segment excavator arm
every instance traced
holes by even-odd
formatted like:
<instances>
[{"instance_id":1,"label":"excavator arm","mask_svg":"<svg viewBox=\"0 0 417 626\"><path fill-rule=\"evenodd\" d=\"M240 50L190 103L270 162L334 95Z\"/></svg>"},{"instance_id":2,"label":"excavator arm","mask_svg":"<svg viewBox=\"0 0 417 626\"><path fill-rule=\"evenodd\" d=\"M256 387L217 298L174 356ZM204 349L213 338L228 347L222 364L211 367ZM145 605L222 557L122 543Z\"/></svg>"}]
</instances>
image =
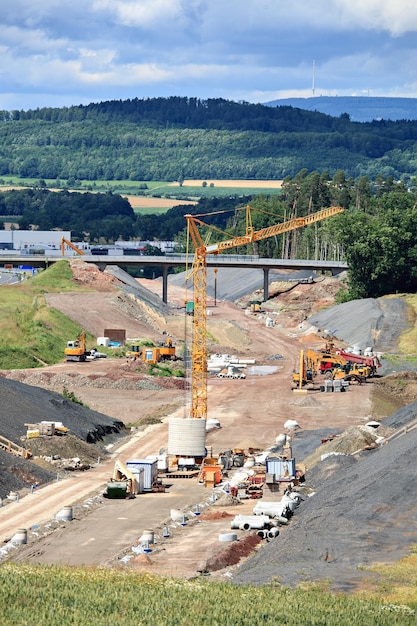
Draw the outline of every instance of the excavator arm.
<instances>
[{"instance_id":1,"label":"excavator arm","mask_svg":"<svg viewBox=\"0 0 417 626\"><path fill-rule=\"evenodd\" d=\"M77 254L82 255L86 254L74 244L70 241L62 237L61 240L61 252L62 256L65 256L65 245L67 245L74 250Z\"/></svg>"}]
</instances>

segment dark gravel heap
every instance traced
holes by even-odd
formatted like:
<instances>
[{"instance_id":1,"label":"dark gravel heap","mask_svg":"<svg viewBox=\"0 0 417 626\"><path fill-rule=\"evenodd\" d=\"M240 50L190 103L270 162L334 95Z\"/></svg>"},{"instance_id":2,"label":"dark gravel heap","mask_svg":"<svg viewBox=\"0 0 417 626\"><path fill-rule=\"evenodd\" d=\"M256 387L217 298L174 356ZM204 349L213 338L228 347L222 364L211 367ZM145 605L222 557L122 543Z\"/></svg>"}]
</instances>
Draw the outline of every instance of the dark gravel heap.
<instances>
[{"instance_id":1,"label":"dark gravel heap","mask_svg":"<svg viewBox=\"0 0 417 626\"><path fill-rule=\"evenodd\" d=\"M62 422L69 429L71 434L84 442L93 443L105 441L111 441L124 431L124 424L112 418L67 400L59 394L36 387L0 377L0 434L15 443L25 447L26 423L36 423L42 421ZM0 498L4 498L12 491L18 491L35 483L43 484L55 479L57 473L39 467L33 461L17 457L0 449Z\"/></svg>"},{"instance_id":2,"label":"dark gravel heap","mask_svg":"<svg viewBox=\"0 0 417 626\"><path fill-rule=\"evenodd\" d=\"M47 390L4 378L0 378L0 434L18 444L21 437L26 435L26 423L37 423L41 421L50 421L61 422L69 429L72 434L85 441L92 443L102 440L107 435L120 432L124 427L122 422L73 402L65 399L62 395Z\"/></svg>"},{"instance_id":3,"label":"dark gravel heap","mask_svg":"<svg viewBox=\"0 0 417 626\"><path fill-rule=\"evenodd\" d=\"M0 450L0 498L5 499L11 491L19 491L25 488L29 488L36 483L40 485L48 483L56 479L56 473L50 470L45 469L28 460L14 456L4 450Z\"/></svg>"},{"instance_id":4,"label":"dark gravel heap","mask_svg":"<svg viewBox=\"0 0 417 626\"><path fill-rule=\"evenodd\" d=\"M233 582L238 583L265 584L275 579L288 586L295 586L304 581L330 580L334 589L348 590L370 576L370 572L363 571L359 566L375 562L394 560L407 553L408 549L417 542L417 466L415 452L417 445L417 429L413 429L372 451L363 452L356 462L347 457L330 457L318 465L312 473L312 485L316 490L314 495L306 499L297 509L288 526L283 529L279 537L266 545L252 558L245 562L234 577ZM383 422L388 425L404 425L414 420L417 407L416 401ZM309 484L309 473L305 484Z\"/></svg>"}]
</instances>

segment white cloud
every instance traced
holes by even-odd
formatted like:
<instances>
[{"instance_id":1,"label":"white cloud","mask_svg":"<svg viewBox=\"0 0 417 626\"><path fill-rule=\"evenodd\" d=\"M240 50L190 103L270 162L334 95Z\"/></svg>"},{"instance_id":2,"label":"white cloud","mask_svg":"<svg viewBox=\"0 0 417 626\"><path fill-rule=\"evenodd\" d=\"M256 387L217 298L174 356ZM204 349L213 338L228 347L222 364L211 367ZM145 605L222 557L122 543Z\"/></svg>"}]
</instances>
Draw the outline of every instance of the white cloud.
<instances>
[{"instance_id":1,"label":"white cloud","mask_svg":"<svg viewBox=\"0 0 417 626\"><path fill-rule=\"evenodd\" d=\"M417 31L417 3L413 0L365 0L332 0L336 9L340 10L342 22L347 27L357 26L364 30L383 30L392 35L397 36L403 34Z\"/></svg>"},{"instance_id":2,"label":"white cloud","mask_svg":"<svg viewBox=\"0 0 417 626\"><path fill-rule=\"evenodd\" d=\"M195 4L186 0L94 0L92 6L96 12L103 10L109 14L114 16L115 21L128 27L153 28L157 27L166 22L174 23L178 20L182 20L187 14L188 5Z\"/></svg>"},{"instance_id":3,"label":"white cloud","mask_svg":"<svg viewBox=\"0 0 417 626\"><path fill-rule=\"evenodd\" d=\"M365 92L404 95L416 94L415 68L417 63L417 43L413 35L417 28L417 2L409 0L300 0L291 3L274 0L44 0L36 4L31 0L8 0L2 10L0 29L0 91L9 102L14 95L33 93L33 101L38 102L38 94L57 99L57 93L72 95L75 105L87 99L164 95L183 95L257 101L273 99L279 94L311 95L313 58L316 70L316 93L340 95Z\"/></svg>"}]
</instances>

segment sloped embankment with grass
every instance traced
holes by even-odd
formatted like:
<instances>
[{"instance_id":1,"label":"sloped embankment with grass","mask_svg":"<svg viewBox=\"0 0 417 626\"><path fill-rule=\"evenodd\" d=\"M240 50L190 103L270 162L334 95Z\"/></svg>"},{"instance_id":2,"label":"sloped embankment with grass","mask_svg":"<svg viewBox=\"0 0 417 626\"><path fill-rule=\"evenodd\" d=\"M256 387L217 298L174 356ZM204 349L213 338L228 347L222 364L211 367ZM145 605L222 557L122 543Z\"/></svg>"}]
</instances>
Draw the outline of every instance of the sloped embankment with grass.
<instances>
[{"instance_id":1,"label":"sloped embankment with grass","mask_svg":"<svg viewBox=\"0 0 417 626\"><path fill-rule=\"evenodd\" d=\"M76 337L81 329L77 324L57 310L47 306L45 299L45 293L56 293L80 291L86 291L85 287L79 286L73 279L69 261L62 260L20 284L11 286L5 285L1 287L0 312L0 369L21 369L34 368L46 365L51 365L62 361L64 348L69 337Z\"/></svg>"}]
</instances>

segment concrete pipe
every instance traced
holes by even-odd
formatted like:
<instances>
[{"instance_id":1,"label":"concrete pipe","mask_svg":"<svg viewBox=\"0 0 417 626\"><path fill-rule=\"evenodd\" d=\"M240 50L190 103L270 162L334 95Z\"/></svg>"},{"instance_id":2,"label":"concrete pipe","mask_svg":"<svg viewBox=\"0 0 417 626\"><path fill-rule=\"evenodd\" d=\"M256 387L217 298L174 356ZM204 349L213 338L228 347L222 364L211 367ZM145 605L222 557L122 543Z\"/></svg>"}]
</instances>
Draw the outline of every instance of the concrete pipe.
<instances>
[{"instance_id":1,"label":"concrete pipe","mask_svg":"<svg viewBox=\"0 0 417 626\"><path fill-rule=\"evenodd\" d=\"M72 521L73 519L73 507L71 506L64 506L55 516L56 520L68 521Z\"/></svg>"},{"instance_id":2,"label":"concrete pipe","mask_svg":"<svg viewBox=\"0 0 417 626\"><path fill-rule=\"evenodd\" d=\"M251 515L236 515L234 519L231 522L231 529L237 528L242 529L242 524L249 524L249 528L260 529L265 527L270 521L269 517L264 515L257 515L259 516Z\"/></svg>"},{"instance_id":3,"label":"concrete pipe","mask_svg":"<svg viewBox=\"0 0 417 626\"><path fill-rule=\"evenodd\" d=\"M150 545L155 543L155 538L154 531L150 529L148 530L144 530L142 535L139 540L143 543L147 541Z\"/></svg>"},{"instance_id":4,"label":"concrete pipe","mask_svg":"<svg viewBox=\"0 0 417 626\"><path fill-rule=\"evenodd\" d=\"M219 542L232 542L237 541L237 534L235 533L221 533L218 538Z\"/></svg>"},{"instance_id":5,"label":"concrete pipe","mask_svg":"<svg viewBox=\"0 0 417 626\"><path fill-rule=\"evenodd\" d=\"M278 528L271 528L268 532L267 537L268 535L268 538L272 539L278 536L279 536L280 532Z\"/></svg>"},{"instance_id":6,"label":"concrete pipe","mask_svg":"<svg viewBox=\"0 0 417 626\"><path fill-rule=\"evenodd\" d=\"M257 536L263 539L266 539L268 535L268 531L266 530L258 530L257 532Z\"/></svg>"},{"instance_id":7,"label":"concrete pipe","mask_svg":"<svg viewBox=\"0 0 417 626\"><path fill-rule=\"evenodd\" d=\"M20 545L27 544L27 529L19 529L12 538L12 542Z\"/></svg>"}]
</instances>

